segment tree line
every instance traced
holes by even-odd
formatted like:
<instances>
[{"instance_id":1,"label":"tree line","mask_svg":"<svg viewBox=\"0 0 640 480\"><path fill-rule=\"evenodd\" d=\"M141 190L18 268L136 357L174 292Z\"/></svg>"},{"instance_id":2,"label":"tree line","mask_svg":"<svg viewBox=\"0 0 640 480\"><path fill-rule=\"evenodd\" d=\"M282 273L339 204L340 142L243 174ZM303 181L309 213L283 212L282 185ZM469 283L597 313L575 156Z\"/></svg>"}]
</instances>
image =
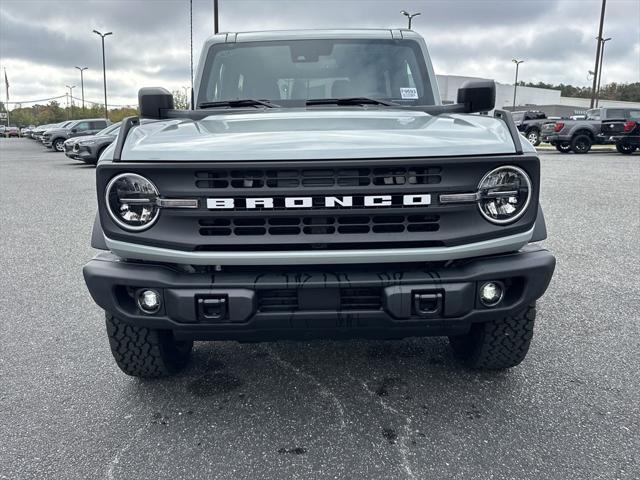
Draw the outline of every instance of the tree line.
<instances>
[{"instance_id":1,"label":"tree line","mask_svg":"<svg viewBox=\"0 0 640 480\"><path fill-rule=\"evenodd\" d=\"M605 85L601 85L599 99L621 101L640 102L640 82L628 83L619 83L613 82ZM592 87L583 87L563 84L555 85L543 82L534 83L521 81L517 85L522 86L560 90L563 97L591 98L592 91Z\"/></svg>"},{"instance_id":2,"label":"tree line","mask_svg":"<svg viewBox=\"0 0 640 480\"><path fill-rule=\"evenodd\" d=\"M104 106L99 104L85 104L84 110L80 105L68 106L64 106L54 99L45 104L37 104L26 107L19 107L11 109L9 113L11 126L24 127L32 125L39 125L59 123L68 120L73 120L89 118L104 118ZM109 109L108 114L109 120L114 123L118 122L127 117L139 114L137 108L123 107ZM175 107L179 109L188 108L188 102L186 94L182 91L173 91ZM0 112L5 112L5 106L3 102L0 102ZM7 121L1 121L2 125Z\"/></svg>"}]
</instances>

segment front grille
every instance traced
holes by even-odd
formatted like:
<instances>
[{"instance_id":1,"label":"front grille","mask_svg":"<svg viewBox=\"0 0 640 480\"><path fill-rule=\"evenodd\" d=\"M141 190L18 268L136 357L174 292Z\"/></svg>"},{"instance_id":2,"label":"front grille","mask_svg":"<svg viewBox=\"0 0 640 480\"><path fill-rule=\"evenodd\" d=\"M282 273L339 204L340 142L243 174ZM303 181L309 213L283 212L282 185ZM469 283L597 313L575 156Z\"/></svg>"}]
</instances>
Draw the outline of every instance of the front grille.
<instances>
[{"instance_id":1,"label":"front grille","mask_svg":"<svg viewBox=\"0 0 640 480\"><path fill-rule=\"evenodd\" d=\"M346 288L340 290L341 308L343 310L378 310L382 308L382 290L378 288Z\"/></svg>"},{"instance_id":2,"label":"front grille","mask_svg":"<svg viewBox=\"0 0 640 480\"><path fill-rule=\"evenodd\" d=\"M439 229L439 216L423 214L403 215L379 214L367 215L296 216L269 217L271 216L258 217L204 218L199 220L199 231L202 236L260 236L269 235L273 236L294 235L338 235L361 234L382 234L412 232L433 232Z\"/></svg>"},{"instance_id":3,"label":"front grille","mask_svg":"<svg viewBox=\"0 0 640 480\"><path fill-rule=\"evenodd\" d=\"M279 189L342 187L383 187L391 185L416 185L437 184L441 182L441 167L400 167L366 168L335 168L313 169L279 169L275 170L261 169L250 170L244 169L220 169L195 172L195 186L200 189Z\"/></svg>"},{"instance_id":4,"label":"front grille","mask_svg":"<svg viewBox=\"0 0 640 480\"><path fill-rule=\"evenodd\" d=\"M296 289L267 289L267 290L257 290L257 297L258 311L263 312L291 312L304 310L299 299L300 290ZM339 311L370 310L380 310L382 307L382 288L375 288L361 287L359 288L345 288L339 289L339 303L337 309Z\"/></svg>"},{"instance_id":5,"label":"front grille","mask_svg":"<svg viewBox=\"0 0 640 480\"><path fill-rule=\"evenodd\" d=\"M102 163L97 170L99 191L103 191L110 180L117 174L128 171L142 175L152 180L164 198L196 199L198 207L193 209L163 208L156 224L144 232L133 233L122 231L110 218L102 195L98 196L104 233L110 239L193 252L298 251L335 250L387 250L393 248L427 248L446 247L487 240L522 232L532 227L537 212L537 192L526 214L513 224L497 226L485 220L479 212L476 204L443 204L438 201L442 194L473 192L484 175L498 166L514 162L529 173L535 186L539 180L539 161L533 156L518 158L503 155L492 157L361 159L277 161L161 162Z\"/></svg>"},{"instance_id":6,"label":"front grille","mask_svg":"<svg viewBox=\"0 0 640 480\"><path fill-rule=\"evenodd\" d=\"M297 290L279 289L275 289L271 290L260 290L257 292L258 304L258 310L262 312L273 312L294 311L298 310L298 295Z\"/></svg>"}]
</instances>

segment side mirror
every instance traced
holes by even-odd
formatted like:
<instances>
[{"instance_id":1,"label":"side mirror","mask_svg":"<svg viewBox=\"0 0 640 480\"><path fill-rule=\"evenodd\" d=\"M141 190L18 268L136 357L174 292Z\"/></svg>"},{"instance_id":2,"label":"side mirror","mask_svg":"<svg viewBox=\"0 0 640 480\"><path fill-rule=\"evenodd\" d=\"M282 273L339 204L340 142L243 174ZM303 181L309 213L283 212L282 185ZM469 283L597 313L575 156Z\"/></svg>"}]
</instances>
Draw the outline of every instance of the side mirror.
<instances>
[{"instance_id":1,"label":"side mirror","mask_svg":"<svg viewBox=\"0 0 640 480\"><path fill-rule=\"evenodd\" d=\"M493 80L472 80L464 83L457 93L457 103L465 106L465 113L487 112L494 109L496 92L495 83Z\"/></svg>"},{"instance_id":2,"label":"side mirror","mask_svg":"<svg viewBox=\"0 0 640 480\"><path fill-rule=\"evenodd\" d=\"M77 129L76 128L72 128L70 132L73 133L77 133Z\"/></svg>"},{"instance_id":3,"label":"side mirror","mask_svg":"<svg viewBox=\"0 0 640 480\"><path fill-rule=\"evenodd\" d=\"M147 118L158 119L163 118L162 110L167 110L174 109L174 102L173 97L170 92L163 88L159 87L146 87L140 89L138 94L139 104L139 114L141 118Z\"/></svg>"}]
</instances>

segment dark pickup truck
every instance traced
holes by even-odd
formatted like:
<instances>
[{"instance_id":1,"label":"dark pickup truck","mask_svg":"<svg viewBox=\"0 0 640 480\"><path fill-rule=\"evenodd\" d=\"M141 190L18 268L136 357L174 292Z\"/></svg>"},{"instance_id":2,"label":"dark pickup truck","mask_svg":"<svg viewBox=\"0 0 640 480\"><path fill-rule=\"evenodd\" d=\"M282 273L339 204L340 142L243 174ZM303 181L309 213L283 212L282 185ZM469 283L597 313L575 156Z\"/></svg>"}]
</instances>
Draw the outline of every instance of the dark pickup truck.
<instances>
[{"instance_id":1,"label":"dark pickup truck","mask_svg":"<svg viewBox=\"0 0 640 480\"><path fill-rule=\"evenodd\" d=\"M624 119L626 120L630 119L631 112L638 111L628 108L595 108L587 111L586 119L582 120L561 120L554 123L548 123L543 125L542 130L542 141L547 142L556 147L560 151L564 153L571 151L580 154L588 153L593 144L611 144L616 142L611 140L609 136L602 134L602 127L603 121Z\"/></svg>"},{"instance_id":2,"label":"dark pickup truck","mask_svg":"<svg viewBox=\"0 0 640 480\"><path fill-rule=\"evenodd\" d=\"M537 146L541 143L541 134L543 125L547 123L553 123L553 121L547 117L544 112L531 110L529 111L516 111L512 113L512 117L517 128L528 140L532 145Z\"/></svg>"},{"instance_id":3,"label":"dark pickup truck","mask_svg":"<svg viewBox=\"0 0 640 480\"><path fill-rule=\"evenodd\" d=\"M631 154L638 149L640 149L640 110L632 110L629 115L630 119L615 119L602 122L601 135L607 138L610 142L615 143L617 151L623 154Z\"/></svg>"}]
</instances>

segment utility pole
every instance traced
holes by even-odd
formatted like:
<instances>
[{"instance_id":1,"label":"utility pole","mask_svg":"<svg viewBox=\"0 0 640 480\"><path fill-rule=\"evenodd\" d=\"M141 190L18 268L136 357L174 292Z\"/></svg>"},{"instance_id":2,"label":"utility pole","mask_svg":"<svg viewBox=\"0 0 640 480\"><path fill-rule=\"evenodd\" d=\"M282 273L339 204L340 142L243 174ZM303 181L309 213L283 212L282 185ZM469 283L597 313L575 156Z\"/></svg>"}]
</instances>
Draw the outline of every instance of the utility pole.
<instances>
[{"instance_id":1,"label":"utility pole","mask_svg":"<svg viewBox=\"0 0 640 480\"><path fill-rule=\"evenodd\" d=\"M599 97L601 80L603 67L603 60L604 56L605 44L607 41L611 40L611 36L607 38L602 38L598 40L601 42L600 69L596 91L595 104L596 109L599 104Z\"/></svg>"},{"instance_id":2,"label":"utility pole","mask_svg":"<svg viewBox=\"0 0 640 480\"><path fill-rule=\"evenodd\" d=\"M193 102L193 0L190 0L190 79L191 93L188 97L187 104L187 108L194 109Z\"/></svg>"},{"instance_id":3,"label":"utility pole","mask_svg":"<svg viewBox=\"0 0 640 480\"><path fill-rule=\"evenodd\" d=\"M73 117L73 96L72 89L76 87L76 85L71 86L69 85L65 85L65 87L69 89L69 95L67 98L68 107L69 109L69 98L70 96L70 105L71 117Z\"/></svg>"},{"instance_id":4,"label":"utility pole","mask_svg":"<svg viewBox=\"0 0 640 480\"><path fill-rule=\"evenodd\" d=\"M525 61L523 60L512 59L512 62L515 63L516 67L515 75L514 88L513 104L513 108L515 111L516 103L516 99L517 87L518 79L519 65Z\"/></svg>"},{"instance_id":5,"label":"utility pole","mask_svg":"<svg viewBox=\"0 0 640 480\"><path fill-rule=\"evenodd\" d=\"M218 0L214 0L214 34L216 34L219 32L218 13Z\"/></svg>"},{"instance_id":6,"label":"utility pole","mask_svg":"<svg viewBox=\"0 0 640 480\"><path fill-rule=\"evenodd\" d=\"M5 90L5 105L4 105L7 118L7 127L11 126L10 125L9 101L9 84L7 75L6 71L6 67L4 67Z\"/></svg>"},{"instance_id":7,"label":"utility pole","mask_svg":"<svg viewBox=\"0 0 640 480\"><path fill-rule=\"evenodd\" d=\"M599 64L601 47L601 43L603 27L605 12L606 4L606 0L602 0L601 14L600 19L597 48L596 55L594 73L595 71L592 88L591 95L590 108L594 108L595 95L596 91L597 79L599 78L600 66Z\"/></svg>"},{"instance_id":8,"label":"utility pole","mask_svg":"<svg viewBox=\"0 0 640 480\"><path fill-rule=\"evenodd\" d=\"M421 15L421 13L419 12L412 14L409 13L409 12L402 10L400 13L408 18L408 29L411 30L412 20L415 17Z\"/></svg>"},{"instance_id":9,"label":"utility pole","mask_svg":"<svg viewBox=\"0 0 640 480\"><path fill-rule=\"evenodd\" d=\"M82 67L76 66L74 67L80 71L81 81L81 91L82 105L82 109L84 113L85 108L84 99L84 95L83 76L83 71L89 68L87 67Z\"/></svg>"},{"instance_id":10,"label":"utility pole","mask_svg":"<svg viewBox=\"0 0 640 480\"><path fill-rule=\"evenodd\" d=\"M107 94L106 81L106 72L105 53L104 38L109 35L112 35L112 32L108 32L104 34L94 29L93 32L100 36L102 41L102 52L103 74L104 100L105 106L104 104L105 112L105 119L109 120L108 119Z\"/></svg>"}]
</instances>

